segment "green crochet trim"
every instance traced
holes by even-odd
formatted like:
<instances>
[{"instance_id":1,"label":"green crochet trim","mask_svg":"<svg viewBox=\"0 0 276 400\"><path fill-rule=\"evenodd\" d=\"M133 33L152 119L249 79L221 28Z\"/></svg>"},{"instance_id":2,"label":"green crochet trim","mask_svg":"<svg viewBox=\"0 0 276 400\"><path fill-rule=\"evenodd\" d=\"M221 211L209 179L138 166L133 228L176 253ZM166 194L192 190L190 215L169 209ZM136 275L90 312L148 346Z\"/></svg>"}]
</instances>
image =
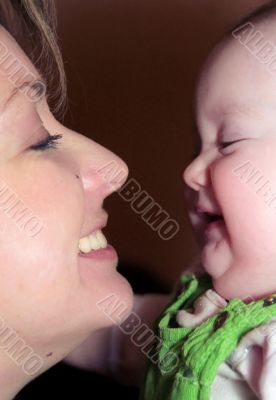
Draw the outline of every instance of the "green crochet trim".
<instances>
[{"instance_id":1,"label":"green crochet trim","mask_svg":"<svg viewBox=\"0 0 276 400\"><path fill-rule=\"evenodd\" d=\"M237 346L242 336L254 328L268 321L276 316L276 304L266 305L263 299L246 304L241 299L233 299L216 315L209 318L196 328L170 327L178 310L189 308L198 297L208 289L213 287L210 276L206 274L198 279L192 275L182 275L181 280L185 287L184 291L171 302L155 324L155 332L162 342L157 348L153 348L151 354L158 350L158 362L149 361L144 387L139 400L209 400L211 387L220 366ZM169 359L168 355L172 353L177 356L178 362L174 369L164 368L164 360Z\"/></svg>"}]
</instances>

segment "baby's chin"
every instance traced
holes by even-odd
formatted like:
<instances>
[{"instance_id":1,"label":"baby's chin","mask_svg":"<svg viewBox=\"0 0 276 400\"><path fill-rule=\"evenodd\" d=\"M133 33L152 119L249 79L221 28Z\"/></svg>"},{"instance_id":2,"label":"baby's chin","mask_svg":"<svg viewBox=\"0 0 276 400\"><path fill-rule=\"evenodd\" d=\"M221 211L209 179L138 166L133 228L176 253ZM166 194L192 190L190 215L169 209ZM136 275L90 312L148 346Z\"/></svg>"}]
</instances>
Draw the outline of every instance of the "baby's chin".
<instances>
[{"instance_id":1,"label":"baby's chin","mask_svg":"<svg viewBox=\"0 0 276 400\"><path fill-rule=\"evenodd\" d=\"M223 240L219 241L213 241L208 242L202 249L201 254L201 262L204 269L215 281L227 274L227 276L233 262L233 258L232 254L231 249L227 241Z\"/></svg>"},{"instance_id":2,"label":"baby's chin","mask_svg":"<svg viewBox=\"0 0 276 400\"><path fill-rule=\"evenodd\" d=\"M253 284L251 286L249 279L245 282L234 281L233 279L231 282L231 277L227 276L223 276L217 279L212 278L213 287L216 292L226 300L230 300L236 298L241 300L247 304L253 301L255 301L269 297L271 294L276 293L276 289L268 291L267 288L265 289Z\"/></svg>"},{"instance_id":3,"label":"baby's chin","mask_svg":"<svg viewBox=\"0 0 276 400\"><path fill-rule=\"evenodd\" d=\"M248 299L249 301L247 302L254 300L243 288L233 284L223 277L217 279L213 278L212 279L213 287L216 292L226 300L230 300L236 298L238 298L244 301Z\"/></svg>"}]
</instances>

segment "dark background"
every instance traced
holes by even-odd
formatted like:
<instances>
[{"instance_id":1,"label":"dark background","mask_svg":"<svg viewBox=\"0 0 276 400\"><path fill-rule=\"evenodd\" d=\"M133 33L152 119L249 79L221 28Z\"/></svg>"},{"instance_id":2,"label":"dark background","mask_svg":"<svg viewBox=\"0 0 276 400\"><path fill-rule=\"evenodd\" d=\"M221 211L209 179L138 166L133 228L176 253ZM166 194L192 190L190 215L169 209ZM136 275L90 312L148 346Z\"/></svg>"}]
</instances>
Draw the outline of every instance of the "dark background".
<instances>
[{"instance_id":1,"label":"dark background","mask_svg":"<svg viewBox=\"0 0 276 400\"><path fill-rule=\"evenodd\" d=\"M200 65L222 33L248 11L264 1L249 0L75 0L57 0L60 41L68 79L69 97L69 108L65 122L69 127L88 136L121 156L128 164L130 171L129 178L134 178L180 226L180 231L172 240L164 241L144 222L118 194L114 194L105 202L110 218L106 232L110 241L118 251L121 263L129 268L138 268L169 289L183 270L191 260L197 249L185 210L183 191L182 173L193 153L192 128L192 101L195 81Z\"/></svg>"},{"instance_id":2,"label":"dark background","mask_svg":"<svg viewBox=\"0 0 276 400\"><path fill-rule=\"evenodd\" d=\"M129 178L135 178L143 188L180 226L180 232L169 241L162 240L131 208L118 194L113 194L105 203L110 216L106 234L119 253L120 261L119 269L129 278L135 290L142 292L150 290L170 290L182 270L186 268L196 253L197 249L186 214L183 194L182 173L193 153L192 127L192 100L195 80L200 66L207 54L224 31L230 28L244 13L265 2L253 0L57 0L59 27L59 36L68 80L69 98L69 108L65 120L67 126L89 137L112 150L126 161L130 170ZM121 399L137 399L138 393L137 389L121 387L112 381L91 373L83 372L60 363L27 386L17 398L22 399L106 399L117 396Z\"/></svg>"}]
</instances>

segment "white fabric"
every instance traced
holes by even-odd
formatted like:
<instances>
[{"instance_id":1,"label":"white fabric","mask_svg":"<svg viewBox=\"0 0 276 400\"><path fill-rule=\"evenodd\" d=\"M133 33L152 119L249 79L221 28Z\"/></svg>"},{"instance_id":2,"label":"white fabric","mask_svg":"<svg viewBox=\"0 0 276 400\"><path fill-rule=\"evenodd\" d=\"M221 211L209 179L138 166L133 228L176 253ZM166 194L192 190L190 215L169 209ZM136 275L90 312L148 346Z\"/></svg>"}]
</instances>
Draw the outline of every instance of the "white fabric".
<instances>
[{"instance_id":1,"label":"white fabric","mask_svg":"<svg viewBox=\"0 0 276 400\"><path fill-rule=\"evenodd\" d=\"M199 325L212 316L218 313L223 307L227 305L227 302L219 295L213 290L209 289L194 302L193 307L192 313L187 310L180 310L177 314L176 319L179 325L185 327L195 327Z\"/></svg>"},{"instance_id":2,"label":"white fabric","mask_svg":"<svg viewBox=\"0 0 276 400\"><path fill-rule=\"evenodd\" d=\"M276 323L275 318L269 321L269 322L258 327L249 332L242 339L237 349L234 353L242 353L245 348L249 350L240 361L236 367L237 371L241 374L255 393L258 394L258 398L266 400L276 400Z\"/></svg>"},{"instance_id":3,"label":"white fabric","mask_svg":"<svg viewBox=\"0 0 276 400\"><path fill-rule=\"evenodd\" d=\"M218 372L211 389L211 396L210 400L257 400L258 398L252 391L247 384L243 378L238 373L234 371L224 362L219 368Z\"/></svg>"}]
</instances>

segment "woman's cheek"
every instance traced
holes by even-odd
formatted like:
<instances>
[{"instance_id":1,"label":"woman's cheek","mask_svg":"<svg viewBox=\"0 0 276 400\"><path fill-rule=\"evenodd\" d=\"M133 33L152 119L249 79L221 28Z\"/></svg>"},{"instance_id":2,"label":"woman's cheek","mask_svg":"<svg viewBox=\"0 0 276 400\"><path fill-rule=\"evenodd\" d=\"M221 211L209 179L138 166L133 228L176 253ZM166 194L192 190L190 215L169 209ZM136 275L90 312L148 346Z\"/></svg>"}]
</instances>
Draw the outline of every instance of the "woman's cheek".
<instances>
[{"instance_id":1,"label":"woman's cheek","mask_svg":"<svg viewBox=\"0 0 276 400\"><path fill-rule=\"evenodd\" d=\"M2 259L5 260L0 267L1 280L0 285L0 292L11 296L20 293L24 296L32 291L32 284L36 291L42 291L56 281L64 280L69 272L74 273L73 266L77 257L79 231L83 221L82 193L76 186L75 180L65 174L62 180L58 168L51 164L42 162L35 177L35 185L32 186L31 164L21 165L20 175L13 174L13 168L2 171L0 178L1 185L0 192L0 248ZM11 201L7 200L4 205L4 199L12 195Z\"/></svg>"}]
</instances>

